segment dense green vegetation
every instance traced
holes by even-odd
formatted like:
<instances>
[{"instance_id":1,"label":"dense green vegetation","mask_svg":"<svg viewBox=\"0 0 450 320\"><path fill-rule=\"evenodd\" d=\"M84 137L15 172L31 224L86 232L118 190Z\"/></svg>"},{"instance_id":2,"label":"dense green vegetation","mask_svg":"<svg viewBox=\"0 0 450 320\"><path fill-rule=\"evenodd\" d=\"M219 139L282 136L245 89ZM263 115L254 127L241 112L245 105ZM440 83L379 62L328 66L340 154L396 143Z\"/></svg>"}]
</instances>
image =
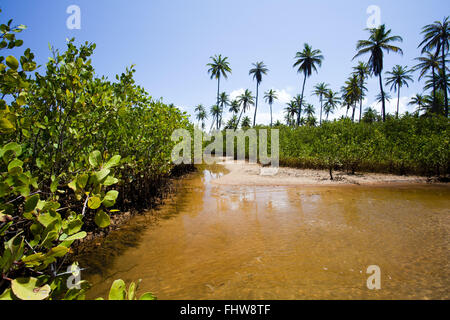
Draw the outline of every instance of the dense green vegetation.
<instances>
[{"instance_id":1,"label":"dense green vegetation","mask_svg":"<svg viewBox=\"0 0 450 320\"><path fill-rule=\"evenodd\" d=\"M332 170L339 169L354 173L358 171L380 172L400 174L443 175L450 173L450 122L442 116L424 118L408 115L399 119L389 116L385 122L368 122L354 123L348 119L330 122L326 122L321 126L304 126L297 128L291 128L283 125L279 127L280 131L280 165L304 168L325 169L329 170L332 179Z\"/></svg>"},{"instance_id":2,"label":"dense green vegetation","mask_svg":"<svg viewBox=\"0 0 450 320\"><path fill-rule=\"evenodd\" d=\"M174 107L152 99L133 79L134 67L129 68L112 82L96 75L90 59L96 44L86 43L77 47L72 38L63 53L52 48L52 55L43 72L34 72L37 66L29 49L19 58L7 54L8 50L23 46L23 41L15 38L25 27L21 25L14 27L11 21L0 26L0 201L0 235L2 244L0 250L0 299L82 299L90 285L82 280L77 288L66 288L66 263L72 245L86 236L86 231L108 228L111 216L123 210L145 208L160 191L172 170L171 155L173 144L170 138L174 128L191 128L186 115ZM116 283L118 293L123 295L123 283ZM130 287L130 298L134 298L134 289Z\"/></svg>"}]
</instances>

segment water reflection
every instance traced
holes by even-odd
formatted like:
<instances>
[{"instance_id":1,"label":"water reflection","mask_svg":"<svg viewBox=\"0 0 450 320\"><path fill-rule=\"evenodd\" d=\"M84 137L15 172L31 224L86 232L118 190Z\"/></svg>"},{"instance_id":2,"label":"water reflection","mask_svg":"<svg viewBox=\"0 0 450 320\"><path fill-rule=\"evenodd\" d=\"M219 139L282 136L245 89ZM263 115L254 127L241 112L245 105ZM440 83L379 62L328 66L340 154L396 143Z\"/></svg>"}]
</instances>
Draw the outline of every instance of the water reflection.
<instances>
[{"instance_id":1,"label":"water reflection","mask_svg":"<svg viewBox=\"0 0 450 320\"><path fill-rule=\"evenodd\" d=\"M450 189L446 187L426 186L402 187L263 187L214 185L210 182L224 174L222 167L218 166L183 179L177 195L158 210L158 215L166 218L144 230L139 245L126 251L101 275L89 275L95 285L90 297L104 296L113 279L118 278L130 281L142 278L142 290L152 291L161 299L348 299L449 298L448 262ZM366 287L366 268L373 264L380 265L382 272L382 291L369 291ZM136 218L135 223L142 224L142 218Z\"/></svg>"}]
</instances>

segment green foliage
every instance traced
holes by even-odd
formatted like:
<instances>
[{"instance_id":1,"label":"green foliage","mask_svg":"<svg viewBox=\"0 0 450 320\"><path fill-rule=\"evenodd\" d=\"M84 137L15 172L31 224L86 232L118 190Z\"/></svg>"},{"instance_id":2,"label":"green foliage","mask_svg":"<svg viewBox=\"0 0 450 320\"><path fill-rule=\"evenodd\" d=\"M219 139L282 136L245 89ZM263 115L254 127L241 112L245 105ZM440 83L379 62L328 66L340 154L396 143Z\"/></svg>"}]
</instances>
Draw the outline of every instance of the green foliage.
<instances>
[{"instance_id":1,"label":"green foliage","mask_svg":"<svg viewBox=\"0 0 450 320\"><path fill-rule=\"evenodd\" d=\"M388 118L386 122L371 122L353 123L347 119L324 123L319 127L302 127L296 128L280 127L280 165L321 169L342 169L354 173L358 171L381 172L400 174L405 174L409 173L425 175L437 175L448 174L450 169L450 127L448 119L438 116L423 118L407 115L400 119Z\"/></svg>"},{"instance_id":2,"label":"green foliage","mask_svg":"<svg viewBox=\"0 0 450 320\"><path fill-rule=\"evenodd\" d=\"M133 281L129 286L127 291L126 285L123 280L119 279L114 281L112 285L109 293L108 300L152 300L156 300L156 297L151 293L145 293L141 295L139 299L137 297L137 291L141 280L139 280L137 284ZM101 297L97 300L103 300Z\"/></svg>"},{"instance_id":3,"label":"green foliage","mask_svg":"<svg viewBox=\"0 0 450 320\"><path fill-rule=\"evenodd\" d=\"M20 58L1 52L22 45L23 41L16 39L16 34L24 30L24 26L13 27L10 22L0 25L0 160L0 299L83 299L90 285L83 280L74 288L67 288L66 281L69 275L57 271L66 267L65 260L75 242L86 237L86 231L110 226L110 214L125 208L130 199L145 206L161 180L170 173L173 166L170 161L173 143L170 138L174 129L191 128L186 115L173 106L168 106L159 101L155 101L140 87L133 82L133 66L116 78L116 83L96 76L90 60L96 45L87 43L77 47L73 39L68 41L66 51L62 52L52 49L52 55L45 67L45 74L36 73L31 77L30 72L36 69L33 55L28 48ZM130 287L128 297L135 298L134 290Z\"/></svg>"}]
</instances>

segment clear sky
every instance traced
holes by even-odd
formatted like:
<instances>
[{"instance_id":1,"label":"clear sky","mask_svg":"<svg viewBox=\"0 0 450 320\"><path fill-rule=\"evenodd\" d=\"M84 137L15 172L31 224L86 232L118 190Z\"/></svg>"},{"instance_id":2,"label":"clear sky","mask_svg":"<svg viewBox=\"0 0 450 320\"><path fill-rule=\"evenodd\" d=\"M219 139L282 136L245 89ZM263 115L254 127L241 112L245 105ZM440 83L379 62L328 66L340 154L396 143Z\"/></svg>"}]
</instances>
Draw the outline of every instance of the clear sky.
<instances>
[{"instance_id":1,"label":"clear sky","mask_svg":"<svg viewBox=\"0 0 450 320\"><path fill-rule=\"evenodd\" d=\"M39 64L45 64L49 55L48 43L63 50L66 38L76 37L77 42L86 41L98 44L93 59L97 74L107 76L111 79L131 64L137 65L136 81L154 97L176 105L191 114L194 106L201 103L208 107L215 103L217 82L209 78L206 65L210 56L220 53L228 57L233 71L228 80L222 82L221 90L234 96L241 90L248 88L255 93L255 84L248 74L252 62L263 61L271 71L263 79L260 92L273 88L279 92L280 100L274 106L275 119L282 120L285 103L293 96L300 93L302 78L292 67L295 53L303 48L305 42L322 51L325 59L318 73L307 80L306 99L318 108L318 99L311 96L312 86L319 82L327 82L333 90L339 90L357 62L352 60L357 40L367 38L369 34L365 30L369 15L366 11L370 5L377 5L381 10L381 21L404 39L400 46L404 51L404 55L390 54L385 57L385 72L397 64L412 66L420 52L417 46L421 40L420 30L423 26L450 14L450 0L413 1L409 0L314 0L86 0L1 0L0 7L3 11L0 17L2 24L12 17L16 23L25 24L29 28L19 36L26 42L21 50L29 47L35 53ZM66 10L69 5L78 5L81 10L81 30L69 30L66 26L67 15ZM423 83L415 83L401 91L401 112L414 109L406 105L410 97L422 91ZM368 84L369 93L364 106L370 106L379 92L377 79L371 78ZM269 119L268 106L261 100L257 123L267 123ZM396 104L396 94L392 93L393 98L387 111L393 112Z\"/></svg>"}]
</instances>

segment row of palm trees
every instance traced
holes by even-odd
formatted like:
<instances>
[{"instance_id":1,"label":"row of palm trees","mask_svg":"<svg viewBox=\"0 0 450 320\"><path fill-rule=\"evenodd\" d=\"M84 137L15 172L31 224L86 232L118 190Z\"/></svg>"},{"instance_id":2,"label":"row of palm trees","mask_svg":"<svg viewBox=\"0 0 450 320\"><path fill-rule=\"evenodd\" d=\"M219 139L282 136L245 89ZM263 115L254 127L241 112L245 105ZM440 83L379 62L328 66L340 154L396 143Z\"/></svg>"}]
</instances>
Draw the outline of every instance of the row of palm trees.
<instances>
[{"instance_id":1,"label":"row of palm trees","mask_svg":"<svg viewBox=\"0 0 450 320\"><path fill-rule=\"evenodd\" d=\"M341 105L346 108L346 118L351 109L351 120L355 121L356 112L359 104L359 122L363 114L363 101L367 93L366 82L370 76L378 77L380 90L377 100L381 105L381 120L386 121L386 101L390 99L389 93L385 91L383 84L384 54L392 52L402 54L402 49L393 44L404 41L400 36L392 35L392 31L383 24L377 28L369 29L369 40L359 40L356 46L357 52L353 59L362 56L369 55L368 63L359 61L351 74L339 92L331 90L328 84L322 82L315 85L312 94L319 98L320 103L319 126L323 121L323 115L327 118ZM432 90L432 95L425 95L417 94L408 104L418 106L418 112L422 111L436 113L441 113L448 117L448 87L449 82L447 60L449 49L450 28L448 16L442 22L438 21L424 27L422 31L423 39L419 46L422 50L422 56L417 58L418 64L410 69L406 66L396 65L392 70L385 73L386 77L384 85L397 94L397 106L396 117L399 117L400 95L401 89L413 82L412 74L415 70L420 72L419 79L426 78L424 90ZM211 131L214 126L219 130L222 126L223 114L226 107L230 106L232 117L225 126L237 128L241 121L242 116L254 105L253 127L256 125L256 117L258 109L259 89L263 77L269 71L264 62L255 62L249 72L256 82L256 97L248 89L234 100L230 102L228 95L224 92L220 93L220 78L227 78L232 71L227 57L223 57L219 54L211 58L212 62L208 63L208 72L212 79L216 79L218 84L217 91L217 103L209 109L212 117ZM287 125L298 126L306 123L315 125L317 121L314 117L315 111L313 106L305 101L305 90L306 80L321 67L324 58L320 50L316 49L305 43L303 50L296 53L293 66L303 77L301 93L288 103L285 109ZM271 125L273 125L272 108L273 104L278 98L276 90L271 89L264 93L264 100L270 105ZM200 105L195 108L197 120L202 123L202 129L208 116L204 107ZM249 120L246 116L241 125L249 126ZM376 111L365 109L371 113ZM307 116L302 118L302 113Z\"/></svg>"}]
</instances>

